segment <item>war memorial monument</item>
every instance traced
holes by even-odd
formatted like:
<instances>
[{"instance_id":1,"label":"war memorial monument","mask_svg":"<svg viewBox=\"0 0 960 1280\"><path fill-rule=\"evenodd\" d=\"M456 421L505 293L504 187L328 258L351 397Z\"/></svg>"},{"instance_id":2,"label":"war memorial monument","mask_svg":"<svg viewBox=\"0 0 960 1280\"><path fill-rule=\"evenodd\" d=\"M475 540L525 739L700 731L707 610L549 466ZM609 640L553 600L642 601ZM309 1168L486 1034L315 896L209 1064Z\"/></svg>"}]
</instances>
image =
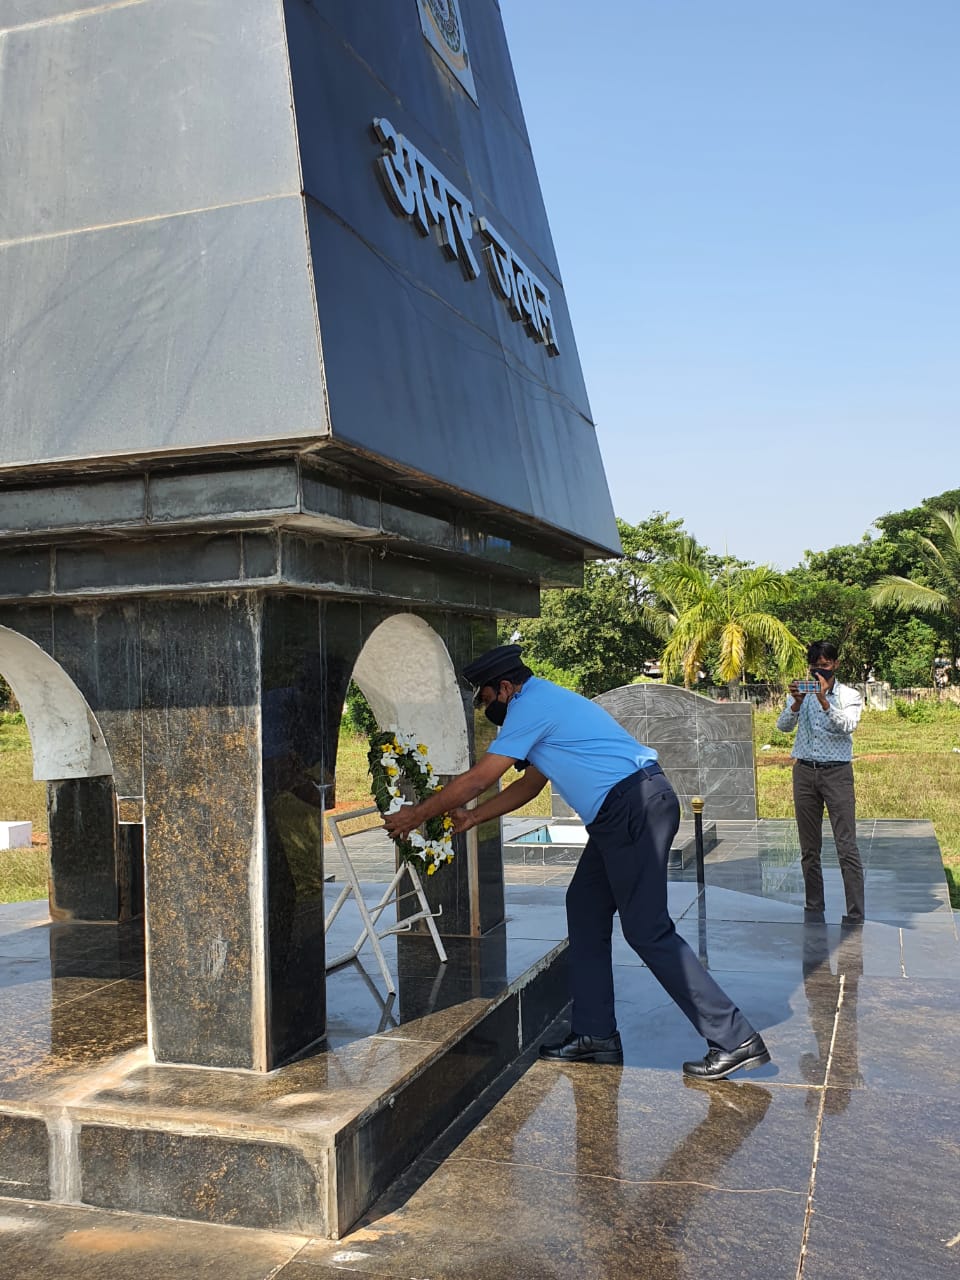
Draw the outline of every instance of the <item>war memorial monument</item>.
<instances>
[{"instance_id":1,"label":"war memorial monument","mask_svg":"<svg viewBox=\"0 0 960 1280\"><path fill-rule=\"evenodd\" d=\"M702 889L682 867L668 887L676 926L762 1028L775 1059L746 1082L684 1083L677 1064L703 1047L633 952L617 962L625 1067L527 1063L567 999L564 884L578 855L570 813L553 809L565 845L502 838L497 822L458 838L453 863L425 881L446 961L422 923L386 942L387 974L369 956L327 971L355 936L327 918L339 850L323 839L336 801L338 729L352 678L382 726L417 734L441 775L461 771L489 741L456 672L494 642L497 616L535 615L542 587L577 584L585 560L617 552L617 530L496 0L0 0L0 668L23 709L49 812L50 899L0 907L0 1275L4 1280L343 1276L762 1276L766 1280L927 1279L960 1269L954 1113L960 1057L960 941L932 823L859 818L868 907L864 926L845 930L837 858L825 851L826 923L807 922L795 822L758 817L750 711L677 689L633 685L601 694L602 705L657 750L687 812L701 795L716 836Z\"/></svg>"},{"instance_id":2,"label":"war memorial monument","mask_svg":"<svg viewBox=\"0 0 960 1280\"><path fill-rule=\"evenodd\" d=\"M321 812L334 798L338 728L349 680L356 679L380 723L417 733L443 774L464 769L474 751L474 712L455 672L494 641L498 614L536 614L541 586L576 584L585 559L617 551L618 537L555 255L496 0L238 0L230 5L193 0L0 0L0 354L0 668L22 705L49 808L53 979L133 979L144 968L137 927L145 934L145 978L125 982L130 1009L75 1010L54 1024L62 1056L109 1078L78 1087L45 1059L0 1096L0 1146L12 1194L263 1226L340 1231L417 1149L407 1138L433 1110L438 1131L503 1056L496 1024L445 1101L432 1084L397 1124L349 1141L334 1123L329 1148L298 1118L297 1091L311 1074L333 1042L326 995ZM504 898L499 831L461 841L454 863L428 884L443 935L465 954L504 933ZM265 1169L281 1189L269 1211L257 1199ZM528 1041L563 1002L557 979ZM351 1117L402 1086L390 1074ZM292 1101L267 1124L262 1099L280 1094ZM421 937L401 947L415 984ZM189 1115L168 1105L195 1093Z\"/></svg>"}]
</instances>

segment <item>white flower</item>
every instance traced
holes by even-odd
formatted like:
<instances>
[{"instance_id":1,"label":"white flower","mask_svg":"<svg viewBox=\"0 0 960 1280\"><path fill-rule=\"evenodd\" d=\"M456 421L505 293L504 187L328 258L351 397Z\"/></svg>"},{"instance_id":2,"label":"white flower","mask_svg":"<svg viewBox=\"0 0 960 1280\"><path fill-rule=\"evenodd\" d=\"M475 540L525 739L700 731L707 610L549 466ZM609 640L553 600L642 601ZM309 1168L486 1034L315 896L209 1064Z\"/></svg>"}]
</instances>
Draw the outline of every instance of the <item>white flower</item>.
<instances>
[{"instance_id":1,"label":"white flower","mask_svg":"<svg viewBox=\"0 0 960 1280\"><path fill-rule=\"evenodd\" d=\"M391 801L386 811L386 816L392 815L400 810L406 802L399 796L394 796Z\"/></svg>"},{"instance_id":2,"label":"white flower","mask_svg":"<svg viewBox=\"0 0 960 1280\"><path fill-rule=\"evenodd\" d=\"M415 847L422 850L426 845L424 838L419 832L413 831L408 838L410 843Z\"/></svg>"}]
</instances>

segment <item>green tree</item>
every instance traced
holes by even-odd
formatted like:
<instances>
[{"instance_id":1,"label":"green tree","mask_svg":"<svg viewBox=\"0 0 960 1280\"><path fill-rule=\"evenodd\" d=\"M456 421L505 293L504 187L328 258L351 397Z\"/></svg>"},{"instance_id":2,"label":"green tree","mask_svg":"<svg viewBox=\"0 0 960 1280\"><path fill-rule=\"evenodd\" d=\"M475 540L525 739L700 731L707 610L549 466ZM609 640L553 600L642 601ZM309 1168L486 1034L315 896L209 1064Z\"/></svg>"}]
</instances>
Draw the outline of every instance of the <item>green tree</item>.
<instances>
[{"instance_id":1,"label":"green tree","mask_svg":"<svg viewBox=\"0 0 960 1280\"><path fill-rule=\"evenodd\" d=\"M541 613L537 619L503 619L498 630L502 641L516 636L524 645L524 658L539 671L553 670L560 683L571 683L588 697L632 681L647 662L660 656L663 630L670 622L652 583L653 567L677 554L684 542L683 521L658 511L636 525L617 519L624 557L586 564L583 588L545 591L541 594Z\"/></svg>"},{"instance_id":2,"label":"green tree","mask_svg":"<svg viewBox=\"0 0 960 1280\"><path fill-rule=\"evenodd\" d=\"M677 609L677 618L660 660L669 679L680 672L687 688L694 683L712 645L719 646L714 676L721 682L733 686L747 675L771 663L781 675L792 675L804 669L804 648L786 625L770 611L770 605L788 596L792 587L788 578L766 565L754 567L726 566L721 573L680 561L662 566L657 573L658 587Z\"/></svg>"},{"instance_id":3,"label":"green tree","mask_svg":"<svg viewBox=\"0 0 960 1280\"><path fill-rule=\"evenodd\" d=\"M871 603L868 591L864 587L843 583L799 566L786 574L791 584L790 593L782 599L769 602L769 611L786 625L805 647L817 640L829 640L839 648L846 679L858 681L866 679L883 649L883 637L877 625L877 615Z\"/></svg>"},{"instance_id":4,"label":"green tree","mask_svg":"<svg viewBox=\"0 0 960 1280\"><path fill-rule=\"evenodd\" d=\"M876 519L874 523L887 539L895 541L903 539L904 535L917 534L923 535L929 532L931 516L937 512L949 512L960 508L960 489L951 489L933 497L923 499L920 506L886 514Z\"/></svg>"},{"instance_id":5,"label":"green tree","mask_svg":"<svg viewBox=\"0 0 960 1280\"><path fill-rule=\"evenodd\" d=\"M929 513L925 535L909 528L901 535L916 551L919 566L913 577L894 574L883 575L871 589L870 594L875 607L893 607L902 613L921 614L940 624L939 630L949 645L951 658L956 660L960 646L960 507L952 510L937 510Z\"/></svg>"},{"instance_id":6,"label":"green tree","mask_svg":"<svg viewBox=\"0 0 960 1280\"><path fill-rule=\"evenodd\" d=\"M892 539L881 537L876 539L866 536L860 543L836 546L823 551L806 551L803 569L819 581L830 580L845 586L868 587L882 574L906 572L912 561Z\"/></svg>"},{"instance_id":7,"label":"green tree","mask_svg":"<svg viewBox=\"0 0 960 1280\"><path fill-rule=\"evenodd\" d=\"M912 616L898 620L889 636L889 642L879 660L878 673L896 689L922 686L930 687L932 681L933 663L938 651L939 639L937 632L918 617Z\"/></svg>"}]
</instances>

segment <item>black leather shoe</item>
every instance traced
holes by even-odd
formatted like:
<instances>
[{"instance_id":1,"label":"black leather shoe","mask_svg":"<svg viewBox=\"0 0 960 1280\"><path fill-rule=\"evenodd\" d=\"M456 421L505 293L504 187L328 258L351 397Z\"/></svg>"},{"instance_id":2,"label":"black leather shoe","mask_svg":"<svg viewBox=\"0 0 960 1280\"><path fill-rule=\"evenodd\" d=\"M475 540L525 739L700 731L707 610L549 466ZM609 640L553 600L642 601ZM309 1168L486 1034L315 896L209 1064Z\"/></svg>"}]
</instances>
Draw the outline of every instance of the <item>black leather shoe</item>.
<instances>
[{"instance_id":1,"label":"black leather shoe","mask_svg":"<svg viewBox=\"0 0 960 1280\"><path fill-rule=\"evenodd\" d=\"M611 1036L603 1038L580 1035L572 1033L560 1043L540 1045L539 1053L541 1058L569 1062L590 1062L615 1065L622 1065L623 1061L622 1042L618 1031Z\"/></svg>"},{"instance_id":2,"label":"black leather shoe","mask_svg":"<svg viewBox=\"0 0 960 1280\"><path fill-rule=\"evenodd\" d=\"M699 1061L688 1061L683 1063L683 1074L693 1078L708 1081L721 1080L738 1069L750 1070L770 1062L770 1055L759 1033L755 1033L752 1037L731 1051L727 1051L717 1047L711 1047L705 1057Z\"/></svg>"}]
</instances>

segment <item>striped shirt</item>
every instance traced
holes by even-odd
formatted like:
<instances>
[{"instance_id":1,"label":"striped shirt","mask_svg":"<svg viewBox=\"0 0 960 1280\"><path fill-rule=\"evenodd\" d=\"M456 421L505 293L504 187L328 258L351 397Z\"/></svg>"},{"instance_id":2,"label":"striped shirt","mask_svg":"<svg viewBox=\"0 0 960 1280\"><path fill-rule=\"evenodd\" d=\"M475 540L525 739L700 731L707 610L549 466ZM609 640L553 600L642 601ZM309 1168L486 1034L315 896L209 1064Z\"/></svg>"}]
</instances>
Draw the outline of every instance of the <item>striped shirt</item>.
<instances>
[{"instance_id":1,"label":"striped shirt","mask_svg":"<svg viewBox=\"0 0 960 1280\"><path fill-rule=\"evenodd\" d=\"M805 694L799 712L791 711L792 698L778 718L776 729L789 733L796 727L797 733L792 754L794 758L819 762L830 761L852 761L853 755L852 734L858 723L862 712L862 699L858 690L835 681L833 687L826 696L830 708L824 712L815 693Z\"/></svg>"}]
</instances>

